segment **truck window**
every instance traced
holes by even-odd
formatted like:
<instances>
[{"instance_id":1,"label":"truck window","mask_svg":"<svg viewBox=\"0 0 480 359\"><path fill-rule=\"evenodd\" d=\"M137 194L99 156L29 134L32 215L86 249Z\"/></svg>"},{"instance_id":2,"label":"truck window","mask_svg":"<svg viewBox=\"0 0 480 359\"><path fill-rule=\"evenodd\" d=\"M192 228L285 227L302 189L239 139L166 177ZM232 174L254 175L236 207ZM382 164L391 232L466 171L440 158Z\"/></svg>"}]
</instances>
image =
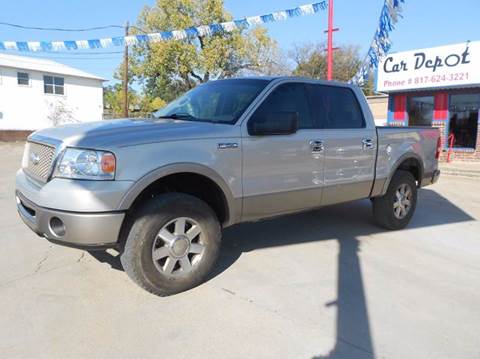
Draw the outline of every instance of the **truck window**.
<instances>
[{"instance_id":1,"label":"truck window","mask_svg":"<svg viewBox=\"0 0 480 359\"><path fill-rule=\"evenodd\" d=\"M268 113L273 112L297 112L299 116L299 129L311 129L316 128L315 124L311 115L308 100L306 94L306 89L304 84L300 83L287 83L278 86L258 108L252 118L259 116L260 117L266 118Z\"/></svg>"},{"instance_id":2,"label":"truck window","mask_svg":"<svg viewBox=\"0 0 480 359\"><path fill-rule=\"evenodd\" d=\"M357 99L355 95L351 89L343 87L320 85L314 85L310 84L308 87L309 97L313 115L320 128L327 129L347 129L366 128L365 120Z\"/></svg>"}]
</instances>

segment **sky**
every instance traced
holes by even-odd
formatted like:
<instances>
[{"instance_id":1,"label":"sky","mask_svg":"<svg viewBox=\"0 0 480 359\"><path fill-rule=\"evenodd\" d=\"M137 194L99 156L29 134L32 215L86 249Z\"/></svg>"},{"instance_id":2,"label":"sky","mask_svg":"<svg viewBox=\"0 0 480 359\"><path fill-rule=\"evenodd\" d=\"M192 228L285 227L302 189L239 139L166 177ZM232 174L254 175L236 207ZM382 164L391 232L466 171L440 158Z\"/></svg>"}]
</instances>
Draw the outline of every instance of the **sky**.
<instances>
[{"instance_id":1,"label":"sky","mask_svg":"<svg viewBox=\"0 0 480 359\"><path fill-rule=\"evenodd\" d=\"M437 46L461 42L480 40L480 0L405 0L403 16L390 36L393 43L392 52ZM139 13L145 5L153 5L156 0L21 0L11 1L3 0L0 15L0 21L36 27L83 28L110 25L123 25L127 21L134 24ZM335 14L334 25L340 29L334 36L335 46L350 44L359 45L363 56L367 51L378 22L383 0L334 0ZM288 51L295 44L326 42L327 12L325 12L266 25L270 36L275 39L283 50ZM113 83L113 74L122 59L121 47L111 47L100 54L93 56L74 51L60 54L51 53L33 54L38 57L45 57L97 75L109 80L108 84ZM123 35L123 30L118 28L85 32L61 32L18 29L0 25L0 41L26 41L77 40L117 36ZM225 8L236 18L258 15L286 9L313 2L317 0L225 0Z\"/></svg>"}]
</instances>

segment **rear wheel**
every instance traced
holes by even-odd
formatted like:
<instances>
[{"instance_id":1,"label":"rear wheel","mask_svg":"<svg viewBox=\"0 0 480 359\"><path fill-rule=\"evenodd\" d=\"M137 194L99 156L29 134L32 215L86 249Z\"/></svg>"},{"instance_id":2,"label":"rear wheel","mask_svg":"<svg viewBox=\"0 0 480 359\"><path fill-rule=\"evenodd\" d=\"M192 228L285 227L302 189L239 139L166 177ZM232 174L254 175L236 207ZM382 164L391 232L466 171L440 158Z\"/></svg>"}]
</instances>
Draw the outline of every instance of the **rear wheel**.
<instances>
[{"instance_id":1,"label":"rear wheel","mask_svg":"<svg viewBox=\"0 0 480 359\"><path fill-rule=\"evenodd\" d=\"M169 193L150 199L135 211L121 257L121 261L125 271L133 281L143 288L157 295L164 296L181 292L201 284L212 268L218 256L221 237L221 228L216 216L212 209L204 202L193 196L177 193Z\"/></svg>"},{"instance_id":2,"label":"rear wheel","mask_svg":"<svg viewBox=\"0 0 480 359\"><path fill-rule=\"evenodd\" d=\"M401 229L407 226L413 215L416 207L417 199L417 188L415 179L410 172L399 170L394 175L384 196L373 199L373 211L376 222L382 227L393 230Z\"/></svg>"}]
</instances>

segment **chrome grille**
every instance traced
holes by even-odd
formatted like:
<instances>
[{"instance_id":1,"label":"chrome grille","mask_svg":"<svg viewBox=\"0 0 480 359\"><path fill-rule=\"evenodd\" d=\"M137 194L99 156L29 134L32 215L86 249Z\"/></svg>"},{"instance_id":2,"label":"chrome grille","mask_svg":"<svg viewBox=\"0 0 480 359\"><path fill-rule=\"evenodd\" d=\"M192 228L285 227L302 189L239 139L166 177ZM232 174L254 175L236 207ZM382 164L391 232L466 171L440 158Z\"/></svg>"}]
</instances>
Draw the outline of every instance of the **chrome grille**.
<instances>
[{"instance_id":1,"label":"chrome grille","mask_svg":"<svg viewBox=\"0 0 480 359\"><path fill-rule=\"evenodd\" d=\"M26 152L26 164L25 171L33 177L45 182L47 181L51 171L55 155L55 147L34 142L28 142Z\"/></svg>"}]
</instances>

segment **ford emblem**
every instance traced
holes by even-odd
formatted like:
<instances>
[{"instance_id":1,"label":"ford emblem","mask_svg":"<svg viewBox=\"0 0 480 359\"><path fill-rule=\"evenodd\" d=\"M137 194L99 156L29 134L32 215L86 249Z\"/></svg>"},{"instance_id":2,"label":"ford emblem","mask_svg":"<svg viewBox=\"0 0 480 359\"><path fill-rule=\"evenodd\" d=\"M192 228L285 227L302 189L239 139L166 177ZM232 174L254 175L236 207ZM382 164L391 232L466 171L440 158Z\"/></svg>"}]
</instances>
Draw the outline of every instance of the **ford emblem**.
<instances>
[{"instance_id":1,"label":"ford emblem","mask_svg":"<svg viewBox=\"0 0 480 359\"><path fill-rule=\"evenodd\" d=\"M40 157L37 153L33 152L30 155L30 160L33 165L38 165L38 164L40 161Z\"/></svg>"}]
</instances>

